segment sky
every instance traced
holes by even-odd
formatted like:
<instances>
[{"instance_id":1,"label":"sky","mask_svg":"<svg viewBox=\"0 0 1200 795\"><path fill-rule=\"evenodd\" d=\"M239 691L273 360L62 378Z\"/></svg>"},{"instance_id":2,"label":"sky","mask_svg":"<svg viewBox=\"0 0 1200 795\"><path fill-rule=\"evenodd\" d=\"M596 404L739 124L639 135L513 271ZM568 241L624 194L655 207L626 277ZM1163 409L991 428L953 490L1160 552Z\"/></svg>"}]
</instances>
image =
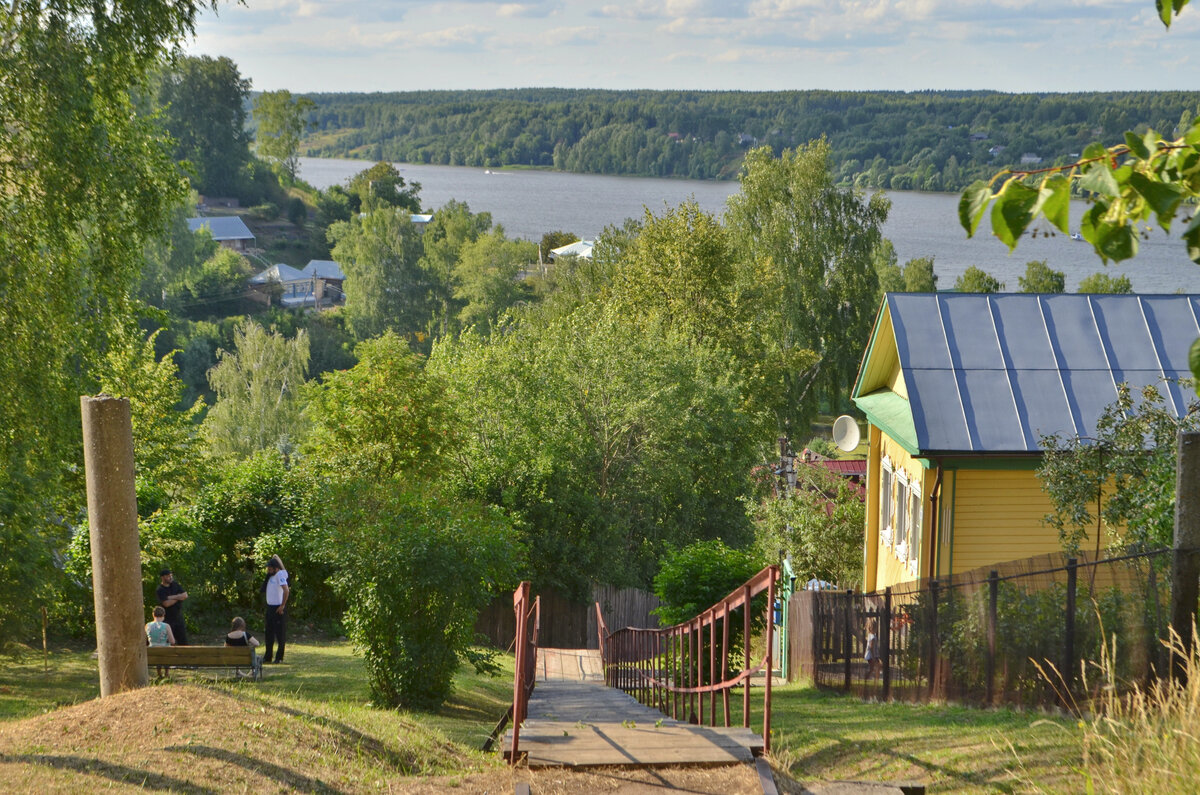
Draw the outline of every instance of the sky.
<instances>
[{"instance_id":1,"label":"sky","mask_svg":"<svg viewBox=\"0 0 1200 795\"><path fill-rule=\"evenodd\" d=\"M1200 90L1200 0L1193 0L1167 32L1157 18L1153 0L633 0L535 0L527 2L372 0L244 0L245 5L227 4L200 19L189 53L231 57L256 91L287 89L297 92L546 87L621 89L759 90L815 89L858 90L990 89L1008 91Z\"/></svg>"}]
</instances>

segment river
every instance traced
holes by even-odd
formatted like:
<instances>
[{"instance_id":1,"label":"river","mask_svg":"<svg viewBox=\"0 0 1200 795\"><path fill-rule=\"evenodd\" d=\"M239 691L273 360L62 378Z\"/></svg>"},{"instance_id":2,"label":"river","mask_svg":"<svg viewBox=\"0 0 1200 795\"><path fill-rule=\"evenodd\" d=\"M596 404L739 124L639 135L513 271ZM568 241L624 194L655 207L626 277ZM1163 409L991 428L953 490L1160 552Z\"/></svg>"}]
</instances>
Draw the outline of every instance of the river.
<instances>
[{"instance_id":1,"label":"river","mask_svg":"<svg viewBox=\"0 0 1200 795\"><path fill-rule=\"evenodd\" d=\"M433 211L453 198L467 203L474 212L487 211L509 236L538 241L546 231L563 230L591 240L606 226L620 223L627 217L642 217L645 207L656 213L693 197L704 210L720 215L729 196L739 190L738 182L728 182L591 175L537 170L498 170L396 163L404 179L420 183L422 206ZM1004 283L1006 290L1017 291L1028 260L1045 260L1052 269L1065 273L1068 290L1074 290L1082 278L1101 270L1111 276L1127 275L1138 293L1200 292L1200 267L1190 262L1178 237L1168 237L1155 228L1141 243L1140 255L1128 264L1103 266L1089 245L1064 235L1025 237L1011 256L1001 242L986 233L968 240L957 221L958 195L899 191L886 192L893 205L883 232L894 244L900 263L916 257L933 256L940 287L947 290L967 267L975 264ZM299 176L321 190L341 183L372 164L364 160L299 158ZM1070 217L1076 222L1087 205L1074 201Z\"/></svg>"}]
</instances>

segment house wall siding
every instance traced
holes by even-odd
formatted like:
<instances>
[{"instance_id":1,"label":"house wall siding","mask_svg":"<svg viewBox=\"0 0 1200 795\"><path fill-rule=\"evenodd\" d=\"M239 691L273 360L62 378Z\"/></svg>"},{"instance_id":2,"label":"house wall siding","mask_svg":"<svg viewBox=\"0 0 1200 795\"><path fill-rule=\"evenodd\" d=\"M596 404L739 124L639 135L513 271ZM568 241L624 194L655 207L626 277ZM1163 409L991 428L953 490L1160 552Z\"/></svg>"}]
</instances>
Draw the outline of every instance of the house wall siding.
<instances>
[{"instance_id":1,"label":"house wall siding","mask_svg":"<svg viewBox=\"0 0 1200 795\"><path fill-rule=\"evenodd\" d=\"M914 577L907 563L898 559L894 551L894 544L885 544L882 532L875 535L874 587L870 588L872 579L869 575L865 578L865 585L871 590L881 590L886 587L928 576L930 563L930 532L932 511L930 497L935 475L887 435L873 428L872 439L878 438L879 442L871 451L876 467L884 455L889 459L894 474L904 470L910 483L919 485L922 503L920 540L921 544L918 573ZM878 526L880 498L877 494L882 478L877 476L871 485L872 498L868 500L868 509L874 512L868 515L868 528L873 522L880 531L886 529ZM893 480L892 492L893 516L899 507L896 503L897 489Z\"/></svg>"},{"instance_id":2,"label":"house wall siding","mask_svg":"<svg viewBox=\"0 0 1200 795\"><path fill-rule=\"evenodd\" d=\"M956 573L1000 562L1061 551L1057 531L1044 523L1043 519L1053 508L1033 470L960 470L956 473L954 493L952 555L949 573Z\"/></svg>"}]
</instances>

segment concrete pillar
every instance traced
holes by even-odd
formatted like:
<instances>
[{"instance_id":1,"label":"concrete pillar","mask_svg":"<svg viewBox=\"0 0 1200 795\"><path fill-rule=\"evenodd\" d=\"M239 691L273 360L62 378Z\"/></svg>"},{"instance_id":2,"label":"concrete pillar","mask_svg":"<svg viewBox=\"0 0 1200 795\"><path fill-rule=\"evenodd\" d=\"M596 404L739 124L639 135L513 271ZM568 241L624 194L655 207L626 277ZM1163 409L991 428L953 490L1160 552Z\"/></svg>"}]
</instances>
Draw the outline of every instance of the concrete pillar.
<instances>
[{"instance_id":1,"label":"concrete pillar","mask_svg":"<svg viewBox=\"0 0 1200 795\"><path fill-rule=\"evenodd\" d=\"M1172 591L1171 624L1182 640L1184 656L1174 655L1172 673L1178 681L1187 681L1187 657L1190 653L1194 642L1192 631L1196 617L1198 593L1200 589L1200 433L1179 431L1178 438L1176 504L1172 569Z\"/></svg>"},{"instance_id":2,"label":"concrete pillar","mask_svg":"<svg viewBox=\"0 0 1200 795\"><path fill-rule=\"evenodd\" d=\"M81 397L82 422L99 668L102 697L147 685L148 679L143 600L130 406L128 400L99 395Z\"/></svg>"}]
</instances>

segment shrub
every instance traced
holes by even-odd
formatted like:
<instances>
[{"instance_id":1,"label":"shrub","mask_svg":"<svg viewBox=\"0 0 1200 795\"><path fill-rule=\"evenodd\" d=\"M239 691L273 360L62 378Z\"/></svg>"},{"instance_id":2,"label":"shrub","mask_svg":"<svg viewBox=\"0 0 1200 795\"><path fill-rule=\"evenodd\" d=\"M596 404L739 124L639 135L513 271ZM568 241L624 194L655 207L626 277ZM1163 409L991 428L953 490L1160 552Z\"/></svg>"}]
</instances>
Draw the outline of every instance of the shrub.
<instances>
[{"instance_id":1,"label":"shrub","mask_svg":"<svg viewBox=\"0 0 1200 795\"><path fill-rule=\"evenodd\" d=\"M719 539L692 543L667 555L654 579L654 591L662 602L655 611L663 622L672 625L687 620L725 597L752 577L761 568L751 552L731 548Z\"/></svg>"},{"instance_id":2,"label":"shrub","mask_svg":"<svg viewBox=\"0 0 1200 795\"><path fill-rule=\"evenodd\" d=\"M354 646L363 654L372 696L377 704L395 707L437 708L451 694L454 672L470 654L475 618L495 593L513 586L524 555L511 522L498 510L466 502L445 500L421 488L405 489L394 481L381 488L378 481L365 479L344 481L332 495L322 550L326 560L336 568L331 583L348 604L343 623Z\"/></svg>"},{"instance_id":3,"label":"shrub","mask_svg":"<svg viewBox=\"0 0 1200 795\"><path fill-rule=\"evenodd\" d=\"M287 212L288 220L296 226L303 226L307 220L308 212L303 200L298 197L293 197L288 201Z\"/></svg>"}]
</instances>

